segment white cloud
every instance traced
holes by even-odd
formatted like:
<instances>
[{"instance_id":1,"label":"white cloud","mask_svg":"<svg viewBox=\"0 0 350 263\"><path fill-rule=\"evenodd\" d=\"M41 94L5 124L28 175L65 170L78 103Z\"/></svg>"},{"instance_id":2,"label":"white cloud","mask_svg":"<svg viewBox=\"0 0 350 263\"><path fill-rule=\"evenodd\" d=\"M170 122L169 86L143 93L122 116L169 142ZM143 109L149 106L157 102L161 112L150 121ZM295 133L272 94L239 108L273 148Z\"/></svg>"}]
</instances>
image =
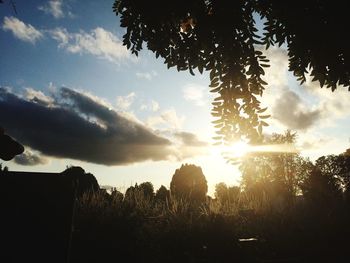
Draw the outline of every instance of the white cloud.
<instances>
[{"instance_id":1,"label":"white cloud","mask_svg":"<svg viewBox=\"0 0 350 263\"><path fill-rule=\"evenodd\" d=\"M92 93L82 89L71 89L75 92L83 95L88 98L92 101L109 109L110 110L115 110L115 109L111 103L110 103L104 98L99 97L93 94ZM56 91L54 90L54 92L58 92L56 89ZM66 87L63 86L61 89Z\"/></svg>"},{"instance_id":2,"label":"white cloud","mask_svg":"<svg viewBox=\"0 0 350 263\"><path fill-rule=\"evenodd\" d=\"M16 163L20 165L27 166L31 166L48 164L49 163L49 159L41 155L39 152L33 151L27 148L24 153L15 157L13 160Z\"/></svg>"},{"instance_id":3,"label":"white cloud","mask_svg":"<svg viewBox=\"0 0 350 263\"><path fill-rule=\"evenodd\" d=\"M159 103L153 100L151 102L151 108L153 112L155 112L159 110L160 108Z\"/></svg>"},{"instance_id":4,"label":"white cloud","mask_svg":"<svg viewBox=\"0 0 350 263\"><path fill-rule=\"evenodd\" d=\"M146 104L142 104L140 108L142 110L148 110L153 112L157 112L160 108L159 103L156 101L152 100L150 103Z\"/></svg>"},{"instance_id":5,"label":"white cloud","mask_svg":"<svg viewBox=\"0 0 350 263\"><path fill-rule=\"evenodd\" d=\"M50 31L50 34L52 38L58 42L59 42L59 48L63 48L68 44L70 35L66 29L64 28L57 28L55 29Z\"/></svg>"},{"instance_id":6,"label":"white cloud","mask_svg":"<svg viewBox=\"0 0 350 263\"><path fill-rule=\"evenodd\" d=\"M53 98L46 95L42 92L37 90L35 90L32 88L25 88L25 96L27 100L36 102L37 103L42 104L46 106L49 106L53 104L54 103L54 99Z\"/></svg>"},{"instance_id":7,"label":"white cloud","mask_svg":"<svg viewBox=\"0 0 350 263\"><path fill-rule=\"evenodd\" d=\"M333 92L329 89L323 88L322 90L320 87L319 82L311 82L311 77L308 77L303 87L309 95L314 97L315 99L319 101L319 106L322 110L325 118L342 118L350 116L349 107L350 109L350 93L347 88L342 86L338 86L336 90Z\"/></svg>"},{"instance_id":8,"label":"white cloud","mask_svg":"<svg viewBox=\"0 0 350 263\"><path fill-rule=\"evenodd\" d=\"M125 96L118 96L116 100L116 105L118 110L120 110L124 111L128 110L134 101L136 94L133 92L132 92Z\"/></svg>"},{"instance_id":9,"label":"white cloud","mask_svg":"<svg viewBox=\"0 0 350 263\"><path fill-rule=\"evenodd\" d=\"M314 132L325 127L336 126L339 119L345 118L350 116L349 107L350 109L350 92L345 88L340 86L332 93L330 89L320 88L319 82L311 82L311 77L307 77L306 81L301 87L296 79L290 80L288 74L288 57L284 49L273 48L263 52L270 58L271 67L265 70L265 80L269 83L261 99L263 107L268 106L269 108L265 114L272 114L272 118L267 122L283 129L288 128L301 130L305 130L312 127Z\"/></svg>"},{"instance_id":10,"label":"white cloud","mask_svg":"<svg viewBox=\"0 0 350 263\"><path fill-rule=\"evenodd\" d=\"M273 86L277 87L286 85L288 81L287 77L288 65L288 55L286 50L281 48L273 47L267 50L261 50L267 57L270 61L270 63L269 61L270 67L264 69L265 73L264 79L268 82L269 86Z\"/></svg>"},{"instance_id":11,"label":"white cloud","mask_svg":"<svg viewBox=\"0 0 350 263\"><path fill-rule=\"evenodd\" d=\"M156 116L152 116L147 119L146 124L151 127L156 128L154 127L158 127L161 125L165 126L169 128L174 129L176 130L181 128L185 119L185 116L178 116L178 115L174 108L170 108L172 109L165 110L160 113L160 115Z\"/></svg>"},{"instance_id":12,"label":"white cloud","mask_svg":"<svg viewBox=\"0 0 350 263\"><path fill-rule=\"evenodd\" d=\"M123 45L121 40L111 32L104 29L100 27L97 27L89 32L89 33L82 30L78 33L72 33L68 32L65 28L57 28L50 31L51 37L58 42L58 48L64 48L68 53L90 54L107 60L111 62L119 64L122 61L126 59L129 60L134 60L127 48Z\"/></svg>"},{"instance_id":13,"label":"white cloud","mask_svg":"<svg viewBox=\"0 0 350 263\"><path fill-rule=\"evenodd\" d=\"M276 119L286 126L287 128L295 130L306 130L316 124L320 119L322 110L319 108L313 109L299 96L294 92L288 89L284 89L280 96L277 98L275 103L272 108L273 116Z\"/></svg>"},{"instance_id":14,"label":"white cloud","mask_svg":"<svg viewBox=\"0 0 350 263\"><path fill-rule=\"evenodd\" d=\"M158 75L156 71L153 71L149 72L138 72L136 73L136 77L141 79L152 80L153 78L154 77Z\"/></svg>"},{"instance_id":15,"label":"white cloud","mask_svg":"<svg viewBox=\"0 0 350 263\"><path fill-rule=\"evenodd\" d=\"M193 102L198 106L204 106L207 101L207 98L205 98L204 93L207 88L197 84L187 84L183 89L183 95L186 101L187 100Z\"/></svg>"},{"instance_id":16,"label":"white cloud","mask_svg":"<svg viewBox=\"0 0 350 263\"><path fill-rule=\"evenodd\" d=\"M11 31L15 37L23 41L32 43L33 44L38 40L43 37L43 34L38 30L30 24L26 24L20 20L14 17L7 17L7 15L4 19L4 24L3 22L2 29L5 31Z\"/></svg>"},{"instance_id":17,"label":"white cloud","mask_svg":"<svg viewBox=\"0 0 350 263\"><path fill-rule=\"evenodd\" d=\"M65 17L65 15L63 11L63 1L61 0L50 0L44 5L38 7L39 10L44 12L44 13L52 15L56 19Z\"/></svg>"}]
</instances>

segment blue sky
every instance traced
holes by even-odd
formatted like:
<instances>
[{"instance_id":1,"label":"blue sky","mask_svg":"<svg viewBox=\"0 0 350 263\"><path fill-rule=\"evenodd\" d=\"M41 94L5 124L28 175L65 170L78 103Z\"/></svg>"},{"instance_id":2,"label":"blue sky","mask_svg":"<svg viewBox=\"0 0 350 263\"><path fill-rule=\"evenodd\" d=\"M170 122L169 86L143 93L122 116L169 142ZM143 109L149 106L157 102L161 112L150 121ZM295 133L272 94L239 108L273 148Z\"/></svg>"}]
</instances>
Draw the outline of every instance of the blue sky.
<instances>
[{"instance_id":1,"label":"blue sky","mask_svg":"<svg viewBox=\"0 0 350 263\"><path fill-rule=\"evenodd\" d=\"M123 158L118 155L107 164L97 160L88 153L82 156L74 155L74 149L70 152L53 152L32 140L28 140L26 159L4 163L12 170L50 171L59 172L64 170L67 165L79 165L96 176L100 184L117 186L122 190L137 182L150 181L158 188L161 184L168 186L175 169L180 167L182 163L193 163L201 166L209 184L209 192L212 193L215 184L224 181L229 184L236 184L240 181L237 167L227 164L220 154L220 150L211 146L214 130L211 124L210 107L213 95L209 94L207 86L209 82L208 74L192 76L187 72L179 72L175 69L167 69L162 59L156 59L154 55L146 50L142 51L137 58L123 47L121 41L124 29L120 28L118 19L112 11L113 1L79 1L75 0L59 1L25 1L16 0L17 15L8 3L0 5L0 48L2 52L0 63L0 85L5 91L2 96L15 95L18 103L30 102L35 109L35 103L49 110L50 114L58 107L70 111L67 107L75 107L74 112L90 124L96 120L96 129L121 127L113 124L104 123L105 119L95 114L89 115L79 106L82 100L89 105L104 111L110 109L113 116L134 127L143 136L142 145L150 144L148 137L157 148L152 156L141 155L142 149L131 147L126 153L122 152L123 145L115 141L116 149L124 154ZM265 51L271 60L272 66L265 76L270 85L261 101L268 106L271 114L270 126L265 132L282 132L287 128L297 131L299 135L299 148L302 154L313 159L324 154L339 153L349 147L349 111L350 103L348 91L341 87L333 94L328 90L318 88L317 84L309 81L301 87L287 70L288 61L285 50L273 48ZM166 158L161 158L155 153L162 147L164 140L169 140ZM58 142L67 129L64 125L56 128ZM22 123L18 123L18 127L4 127L6 131L20 127ZM106 146L98 149L114 152ZM131 131L122 126L123 134ZM75 95L75 100L64 96ZM94 137L96 143L102 142Z\"/></svg>"}]
</instances>

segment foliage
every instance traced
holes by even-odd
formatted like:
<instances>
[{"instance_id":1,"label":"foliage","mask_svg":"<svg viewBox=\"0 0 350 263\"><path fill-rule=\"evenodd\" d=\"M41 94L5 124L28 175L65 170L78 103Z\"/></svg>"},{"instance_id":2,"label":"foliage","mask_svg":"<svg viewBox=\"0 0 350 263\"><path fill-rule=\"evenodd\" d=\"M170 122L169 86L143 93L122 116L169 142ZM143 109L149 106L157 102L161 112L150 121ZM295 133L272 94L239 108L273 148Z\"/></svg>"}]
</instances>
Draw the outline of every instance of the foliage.
<instances>
[{"instance_id":1,"label":"foliage","mask_svg":"<svg viewBox=\"0 0 350 263\"><path fill-rule=\"evenodd\" d=\"M97 181L95 177L90 173L85 173L84 169L80 167L76 166L71 166L66 169L66 170L62 172L62 175L65 176L70 177L74 179L77 185L77 195L80 196L86 192L95 192L99 190L99 186Z\"/></svg>"},{"instance_id":2,"label":"foliage","mask_svg":"<svg viewBox=\"0 0 350 263\"><path fill-rule=\"evenodd\" d=\"M71 204L73 194L71 184L64 179L66 188L57 187L57 181L50 181L45 174L41 180L48 180L45 187L24 175L15 188L5 187L11 179L10 173L0 177L4 187L0 200L5 208L1 220L5 219L8 239L15 245L20 232L29 233L27 240L40 233L40 229L44 226L49 230L47 238L43 239L48 249L52 248L50 241L55 236L66 236L59 227L53 227L45 219L53 215L57 226L68 223L68 218L62 217L62 211L74 206L74 222L69 257L69 262L99 262L103 261L144 262L234 262L347 262L350 212L350 200L343 197L338 171L343 171L350 168L345 164L329 165L324 160L337 160L334 156L320 157L314 165L307 161L302 169L298 161L294 166L287 162L276 161L272 156L265 156L264 162L256 162L256 166L267 165L271 157L271 171L268 186L279 186L279 180L273 178L280 178L281 166L294 167L302 174L298 187L302 190L302 196L294 192L295 202L281 202L277 208L274 195L266 191L260 195L250 191L245 183L240 187L229 187L222 182L216 186L216 199L204 198L199 203L175 193L171 186L172 195L163 185L154 195L152 182L145 182L131 187L126 191L125 196L114 188L110 194L103 190L91 191L82 191L74 205ZM201 197L205 196L207 190L205 178L200 168L193 165L184 165L173 175L173 181L197 178L201 183L202 189ZM88 174L80 167L70 167L57 178L66 179L69 175L79 180ZM282 135L274 135L267 141L279 143L295 141L295 135L288 133ZM12 204L22 202L26 204L21 217L17 217L18 207ZM282 187L276 192L280 195L288 197L291 193L288 187ZM58 196L67 200L60 206L52 201ZM40 202L39 188L43 190L45 198ZM37 218L33 212L33 205L40 212ZM65 242L60 242L55 248L60 251ZM5 213L13 210L14 218ZM13 229L20 229L17 235L13 235ZM31 223L22 221L32 217ZM265 170L258 166L257 172ZM265 181L257 179L257 184ZM44 255L57 255L49 252ZM189 190L185 193L197 192ZM35 224L35 228L27 227ZM338 155L345 157L346 153ZM259 178L260 174L254 174ZM25 184L21 180L27 180Z\"/></svg>"},{"instance_id":3,"label":"foliage","mask_svg":"<svg viewBox=\"0 0 350 263\"><path fill-rule=\"evenodd\" d=\"M7 166L4 166L4 168L1 162L0 164L0 172L7 172L9 170Z\"/></svg>"},{"instance_id":4,"label":"foliage","mask_svg":"<svg viewBox=\"0 0 350 263\"><path fill-rule=\"evenodd\" d=\"M201 168L197 166L189 164L185 164L180 167L180 169L176 169L171 181L170 186L171 194L172 194L179 198L183 198L196 201L201 201L205 200L208 188L206 179L203 173Z\"/></svg>"},{"instance_id":5,"label":"foliage","mask_svg":"<svg viewBox=\"0 0 350 263\"><path fill-rule=\"evenodd\" d=\"M280 199L283 202L291 202L297 194L300 194L300 185L310 173L312 168L312 165L310 161L300 156L295 147L296 139L296 134L286 130L285 134L273 134L270 138L266 138L264 144L262 144L271 150L250 153L243 161L240 166L240 169L242 173L242 185L246 191L253 193L259 196L265 195L274 200Z\"/></svg>"},{"instance_id":6,"label":"foliage","mask_svg":"<svg viewBox=\"0 0 350 263\"><path fill-rule=\"evenodd\" d=\"M170 196L170 192L165 186L161 185L159 189L157 191L155 195L155 199L160 201L167 202L165 201L169 200Z\"/></svg>"},{"instance_id":7,"label":"foliage","mask_svg":"<svg viewBox=\"0 0 350 263\"><path fill-rule=\"evenodd\" d=\"M178 70L188 70L193 75L196 68L201 74L205 70L210 72L210 88L217 96L213 103L212 115L218 119L214 121L219 141L231 141L241 137L247 137L256 142L262 133L262 127L269 125L264 121L267 117L260 105L259 98L268 84L263 80L264 68L269 67L269 61L263 54L262 50L276 44L280 46L285 43L289 58L289 69L302 84L306 79L306 75L310 74L320 85L335 90L338 85L350 86L349 41L344 35L344 27L347 23L347 2L320 1L316 0L299 2L266 0L224 1L209 0L147 1L116 0L112 9L120 18L120 26L127 28L123 38L123 44L137 55L144 45L158 57L162 57L169 68L176 66ZM261 34L255 19L260 16L265 23Z\"/></svg>"},{"instance_id":8,"label":"foliage","mask_svg":"<svg viewBox=\"0 0 350 263\"><path fill-rule=\"evenodd\" d=\"M136 183L134 186L130 186L126 191L124 197L124 199L128 205L129 206L134 208L135 209L147 210L154 199L154 188L151 182L145 182L139 185Z\"/></svg>"},{"instance_id":9,"label":"foliage","mask_svg":"<svg viewBox=\"0 0 350 263\"><path fill-rule=\"evenodd\" d=\"M312 171L309 177L305 181L302 185L303 196L307 200L316 204L322 204L324 205L328 203L332 204L337 203L341 197L341 190L336 180L335 176L329 173L323 173L321 169L316 166Z\"/></svg>"},{"instance_id":10,"label":"foliage","mask_svg":"<svg viewBox=\"0 0 350 263\"><path fill-rule=\"evenodd\" d=\"M219 199L208 200L199 207L192 206L190 200L179 199L174 196L170 196L167 202L162 205L142 195L133 200L128 199L110 198L102 192L86 193L78 200L76 212L72 244L72 256L70 262L93 262L110 261L116 259L131 262L229 262L235 260L239 262L284 262L291 258L296 262L321 262L326 258L330 258L332 262L345 262L346 256L347 236L350 232L347 226L350 214L341 208L334 209L334 205L329 202L322 203L321 207L318 202L313 202L307 207L302 203L296 204L283 210L272 209L262 201L242 191L238 195L237 202L224 202ZM321 210L321 214L314 214L314 206ZM239 241L246 238L255 238L255 241ZM341 199L337 199L338 204L345 204ZM331 208L333 212L331 216L327 213ZM333 240L331 245L328 240Z\"/></svg>"},{"instance_id":11,"label":"foliage","mask_svg":"<svg viewBox=\"0 0 350 263\"><path fill-rule=\"evenodd\" d=\"M150 182L144 182L139 185L139 189L143 192L144 196L148 197L152 199L154 196L155 195L154 190L153 184Z\"/></svg>"},{"instance_id":12,"label":"foliage","mask_svg":"<svg viewBox=\"0 0 350 263\"><path fill-rule=\"evenodd\" d=\"M350 192L350 161L349 148L347 151L341 154L337 155L331 155L319 157L316 161L316 165L320 170L323 175L330 177L334 177L334 181L338 188L342 188L346 192Z\"/></svg>"},{"instance_id":13,"label":"foliage","mask_svg":"<svg viewBox=\"0 0 350 263\"><path fill-rule=\"evenodd\" d=\"M239 196L240 192L240 187L236 186L233 186L229 187L224 183L220 183L215 186L215 192L214 194L216 199L220 200L221 203L228 202L232 202L237 200Z\"/></svg>"}]
</instances>

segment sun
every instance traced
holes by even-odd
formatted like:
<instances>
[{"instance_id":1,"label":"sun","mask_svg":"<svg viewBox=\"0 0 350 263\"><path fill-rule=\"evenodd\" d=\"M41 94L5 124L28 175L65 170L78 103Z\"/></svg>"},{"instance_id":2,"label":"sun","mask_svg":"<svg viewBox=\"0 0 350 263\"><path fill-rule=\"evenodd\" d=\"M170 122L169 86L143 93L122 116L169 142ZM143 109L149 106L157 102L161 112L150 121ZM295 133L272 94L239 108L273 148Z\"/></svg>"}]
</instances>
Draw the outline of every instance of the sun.
<instances>
[{"instance_id":1,"label":"sun","mask_svg":"<svg viewBox=\"0 0 350 263\"><path fill-rule=\"evenodd\" d=\"M219 155L227 159L227 158L232 159L238 159L242 158L248 153L252 151L252 146L251 146L247 143L243 141L239 141L229 145L225 145L213 146L211 151L212 155L218 156Z\"/></svg>"},{"instance_id":2,"label":"sun","mask_svg":"<svg viewBox=\"0 0 350 263\"><path fill-rule=\"evenodd\" d=\"M251 146L247 143L242 141L238 141L230 146L228 146L233 157L242 157L246 155L247 153L251 151Z\"/></svg>"}]
</instances>

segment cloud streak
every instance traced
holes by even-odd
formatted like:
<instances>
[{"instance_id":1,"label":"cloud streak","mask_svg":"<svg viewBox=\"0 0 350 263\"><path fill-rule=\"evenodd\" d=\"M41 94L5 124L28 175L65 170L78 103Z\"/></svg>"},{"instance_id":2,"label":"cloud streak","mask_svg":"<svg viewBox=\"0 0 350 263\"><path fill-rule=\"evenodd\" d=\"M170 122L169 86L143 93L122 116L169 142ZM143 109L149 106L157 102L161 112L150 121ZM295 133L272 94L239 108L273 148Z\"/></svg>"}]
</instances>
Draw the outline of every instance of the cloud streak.
<instances>
[{"instance_id":1,"label":"cloud streak","mask_svg":"<svg viewBox=\"0 0 350 263\"><path fill-rule=\"evenodd\" d=\"M19 155L14 158L14 162L17 164L25 166L32 166L46 164L48 163L48 159L36 154L29 150L26 150L23 154Z\"/></svg>"},{"instance_id":2,"label":"cloud streak","mask_svg":"<svg viewBox=\"0 0 350 263\"><path fill-rule=\"evenodd\" d=\"M44 13L52 15L56 19L65 17L65 15L63 11L63 1L61 0L50 0L44 5L38 7L38 10L43 11Z\"/></svg>"},{"instance_id":3,"label":"cloud streak","mask_svg":"<svg viewBox=\"0 0 350 263\"><path fill-rule=\"evenodd\" d=\"M63 49L70 53L77 54L90 54L117 64L125 60L134 60L127 48L123 45L121 40L111 32L104 29L100 27L98 27L88 32L83 31L85 30L80 30L79 33L72 33L68 32L65 28L58 28L48 31L52 38L58 42L58 47Z\"/></svg>"},{"instance_id":4,"label":"cloud streak","mask_svg":"<svg viewBox=\"0 0 350 263\"><path fill-rule=\"evenodd\" d=\"M183 89L183 95L185 100L193 102L196 106L204 106L207 100L205 97L204 93L207 89L205 87L195 84L188 84L190 85L186 85Z\"/></svg>"},{"instance_id":5,"label":"cloud streak","mask_svg":"<svg viewBox=\"0 0 350 263\"><path fill-rule=\"evenodd\" d=\"M128 110L133 103L136 96L135 92L132 92L125 96L117 96L116 103L117 109L124 111Z\"/></svg>"},{"instance_id":6,"label":"cloud streak","mask_svg":"<svg viewBox=\"0 0 350 263\"><path fill-rule=\"evenodd\" d=\"M51 105L45 105L33 99L21 97L4 88L0 88L0 122L10 134L25 145L46 155L61 158L68 158L106 165L120 165L151 160L166 160L174 154L169 140L156 134L150 129L143 125L120 114L114 110L104 105L98 100L81 92L67 88L62 88Z\"/></svg>"},{"instance_id":7,"label":"cloud streak","mask_svg":"<svg viewBox=\"0 0 350 263\"><path fill-rule=\"evenodd\" d=\"M153 128L166 127L172 129L177 130L181 129L185 120L185 116L179 116L175 109L173 108L169 108L171 109L164 110L159 113L159 115L155 115L148 118L146 122L148 126L152 127Z\"/></svg>"},{"instance_id":8,"label":"cloud streak","mask_svg":"<svg viewBox=\"0 0 350 263\"><path fill-rule=\"evenodd\" d=\"M151 80L158 75L156 71L152 71L150 72L136 72L136 77L142 79Z\"/></svg>"},{"instance_id":9,"label":"cloud streak","mask_svg":"<svg viewBox=\"0 0 350 263\"><path fill-rule=\"evenodd\" d=\"M40 39L44 37L43 36L42 32L38 30L30 24L26 24L20 20L14 17L9 17L5 16L4 19L3 23L2 28L4 31L9 31L17 38L23 41L33 44Z\"/></svg>"},{"instance_id":10,"label":"cloud streak","mask_svg":"<svg viewBox=\"0 0 350 263\"><path fill-rule=\"evenodd\" d=\"M174 134L176 138L180 139L184 145L192 147L203 147L208 146L208 143L200 140L198 138L195 134L188 132L181 131L183 132L178 132Z\"/></svg>"},{"instance_id":11,"label":"cloud streak","mask_svg":"<svg viewBox=\"0 0 350 263\"><path fill-rule=\"evenodd\" d=\"M77 33L71 33L65 28L58 27L58 28L47 30L39 30L29 24L27 24L14 17L9 17L5 16L1 29L5 31L10 31L17 39L34 44L45 36L48 36L55 40L58 44L58 48L63 49L69 53L76 54L87 54L95 56L101 59L104 59L116 64L127 61L134 61L136 60L127 49L119 38L111 32L101 27L98 27L88 32L81 30ZM155 76L156 73L153 73L149 76Z\"/></svg>"}]
</instances>

